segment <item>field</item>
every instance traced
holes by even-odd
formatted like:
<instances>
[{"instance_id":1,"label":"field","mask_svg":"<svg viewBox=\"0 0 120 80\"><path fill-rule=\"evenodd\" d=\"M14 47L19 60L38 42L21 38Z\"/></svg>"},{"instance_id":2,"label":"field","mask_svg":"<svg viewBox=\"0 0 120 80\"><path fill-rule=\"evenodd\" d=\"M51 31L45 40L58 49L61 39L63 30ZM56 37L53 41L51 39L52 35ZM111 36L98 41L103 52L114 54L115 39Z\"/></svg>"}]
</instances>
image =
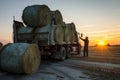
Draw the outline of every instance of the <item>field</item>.
<instances>
[{"instance_id":1,"label":"field","mask_svg":"<svg viewBox=\"0 0 120 80\"><path fill-rule=\"evenodd\" d=\"M75 58L83 60L93 61L98 62L102 62L111 63L120 64L120 46L99 46L97 47L89 47L89 56L87 57L81 57L83 56L83 52L81 52L81 54L79 56L75 55L73 55L73 58Z\"/></svg>"}]
</instances>

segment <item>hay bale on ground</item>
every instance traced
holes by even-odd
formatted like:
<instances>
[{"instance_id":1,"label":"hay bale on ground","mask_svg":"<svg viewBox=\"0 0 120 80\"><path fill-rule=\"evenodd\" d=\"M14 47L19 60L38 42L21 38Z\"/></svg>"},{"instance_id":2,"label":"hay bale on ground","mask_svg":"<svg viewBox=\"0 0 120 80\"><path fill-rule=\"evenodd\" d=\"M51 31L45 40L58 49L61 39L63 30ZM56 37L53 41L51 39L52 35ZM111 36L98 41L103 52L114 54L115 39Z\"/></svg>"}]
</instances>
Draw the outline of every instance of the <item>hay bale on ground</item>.
<instances>
[{"instance_id":1,"label":"hay bale on ground","mask_svg":"<svg viewBox=\"0 0 120 80\"><path fill-rule=\"evenodd\" d=\"M23 11L22 18L24 23L29 26L34 27L39 27L44 26L50 23L51 19L51 15L49 7L45 5L34 5L26 7Z\"/></svg>"},{"instance_id":2,"label":"hay bale on ground","mask_svg":"<svg viewBox=\"0 0 120 80\"><path fill-rule=\"evenodd\" d=\"M51 11L52 17L54 20L55 25L62 25L63 23L63 18L61 12L58 10L54 11Z\"/></svg>"},{"instance_id":3,"label":"hay bale on ground","mask_svg":"<svg viewBox=\"0 0 120 80\"><path fill-rule=\"evenodd\" d=\"M38 70L40 63L40 53L37 45L35 44L20 43L16 43L14 44L9 44L7 45L3 48L2 49L0 53L0 63L1 69L8 72L17 73L24 73L29 74L34 73Z\"/></svg>"}]
</instances>

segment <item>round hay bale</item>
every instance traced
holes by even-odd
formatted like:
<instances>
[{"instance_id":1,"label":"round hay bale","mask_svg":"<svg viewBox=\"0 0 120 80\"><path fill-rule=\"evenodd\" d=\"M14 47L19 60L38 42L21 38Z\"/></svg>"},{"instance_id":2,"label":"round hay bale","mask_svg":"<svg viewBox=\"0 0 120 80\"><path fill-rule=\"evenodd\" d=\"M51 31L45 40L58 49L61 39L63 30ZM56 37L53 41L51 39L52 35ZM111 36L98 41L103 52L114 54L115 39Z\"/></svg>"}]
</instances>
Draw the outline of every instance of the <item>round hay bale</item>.
<instances>
[{"instance_id":1,"label":"round hay bale","mask_svg":"<svg viewBox=\"0 0 120 80\"><path fill-rule=\"evenodd\" d=\"M59 45L63 44L64 40L64 28L60 25L55 25L54 36L55 43Z\"/></svg>"},{"instance_id":2,"label":"round hay bale","mask_svg":"<svg viewBox=\"0 0 120 80\"><path fill-rule=\"evenodd\" d=\"M71 43L72 41L72 28L70 24L65 24L64 29L64 34L65 38L64 36L65 39L64 39L66 43Z\"/></svg>"},{"instance_id":3,"label":"round hay bale","mask_svg":"<svg viewBox=\"0 0 120 80\"><path fill-rule=\"evenodd\" d=\"M22 18L24 23L29 26L34 27L39 27L44 26L50 23L51 19L51 15L49 7L45 5L34 5L26 7L23 11Z\"/></svg>"},{"instance_id":4,"label":"round hay bale","mask_svg":"<svg viewBox=\"0 0 120 80\"><path fill-rule=\"evenodd\" d=\"M63 18L61 12L58 10L50 12L52 13L52 17L54 20L55 25L62 25L63 23Z\"/></svg>"},{"instance_id":5,"label":"round hay bale","mask_svg":"<svg viewBox=\"0 0 120 80\"><path fill-rule=\"evenodd\" d=\"M73 31L76 31L76 27L74 23L70 23L71 26Z\"/></svg>"},{"instance_id":6,"label":"round hay bale","mask_svg":"<svg viewBox=\"0 0 120 80\"><path fill-rule=\"evenodd\" d=\"M26 26L28 27L23 27L25 26L19 28L17 34L18 32L18 37L17 35L18 40L23 40L21 39L28 40L32 38L32 34L33 28Z\"/></svg>"},{"instance_id":7,"label":"round hay bale","mask_svg":"<svg viewBox=\"0 0 120 80\"><path fill-rule=\"evenodd\" d=\"M14 44L9 44L7 45L3 48L2 49L0 53L0 63L1 69L8 72L17 73L24 73L29 74L34 73L38 70L40 63L40 53L37 45L35 44L20 43L16 43Z\"/></svg>"},{"instance_id":8,"label":"round hay bale","mask_svg":"<svg viewBox=\"0 0 120 80\"><path fill-rule=\"evenodd\" d=\"M65 34L65 39L64 39L66 43L70 43L74 44L72 43L77 42L77 37L76 28L74 23L67 23L66 25L65 23L64 30L65 28L64 36Z\"/></svg>"},{"instance_id":9,"label":"round hay bale","mask_svg":"<svg viewBox=\"0 0 120 80\"><path fill-rule=\"evenodd\" d=\"M74 23L70 23L70 24L72 28L72 44L75 42L77 42L77 34L76 27Z\"/></svg>"}]
</instances>

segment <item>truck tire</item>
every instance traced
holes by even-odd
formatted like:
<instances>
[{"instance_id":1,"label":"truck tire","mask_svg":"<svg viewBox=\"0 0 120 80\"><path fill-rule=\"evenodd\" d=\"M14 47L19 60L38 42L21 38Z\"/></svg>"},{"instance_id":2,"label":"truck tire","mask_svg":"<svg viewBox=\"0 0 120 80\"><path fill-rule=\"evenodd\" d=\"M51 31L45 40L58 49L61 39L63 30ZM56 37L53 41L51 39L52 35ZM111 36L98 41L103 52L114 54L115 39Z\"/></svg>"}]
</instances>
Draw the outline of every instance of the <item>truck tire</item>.
<instances>
[{"instance_id":1,"label":"truck tire","mask_svg":"<svg viewBox=\"0 0 120 80\"><path fill-rule=\"evenodd\" d=\"M66 58L70 58L71 56L71 48L69 46L67 49L67 54Z\"/></svg>"},{"instance_id":2,"label":"truck tire","mask_svg":"<svg viewBox=\"0 0 120 80\"><path fill-rule=\"evenodd\" d=\"M59 59L62 61L66 59L66 51L64 47L61 47L59 53L60 51L59 55Z\"/></svg>"}]
</instances>

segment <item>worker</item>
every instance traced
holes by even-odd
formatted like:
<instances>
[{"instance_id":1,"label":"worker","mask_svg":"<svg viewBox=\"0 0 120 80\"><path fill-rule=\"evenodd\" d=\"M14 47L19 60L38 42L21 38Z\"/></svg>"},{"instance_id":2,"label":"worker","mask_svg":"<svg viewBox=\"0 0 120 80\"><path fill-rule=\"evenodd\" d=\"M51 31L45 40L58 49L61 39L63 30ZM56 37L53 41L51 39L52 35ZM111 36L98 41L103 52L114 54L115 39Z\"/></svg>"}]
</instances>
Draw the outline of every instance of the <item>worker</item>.
<instances>
[{"instance_id":1,"label":"worker","mask_svg":"<svg viewBox=\"0 0 120 80\"><path fill-rule=\"evenodd\" d=\"M84 47L83 52L83 56L88 57L88 51L89 41L87 36L84 40L82 37L79 37L80 39L84 41Z\"/></svg>"}]
</instances>

